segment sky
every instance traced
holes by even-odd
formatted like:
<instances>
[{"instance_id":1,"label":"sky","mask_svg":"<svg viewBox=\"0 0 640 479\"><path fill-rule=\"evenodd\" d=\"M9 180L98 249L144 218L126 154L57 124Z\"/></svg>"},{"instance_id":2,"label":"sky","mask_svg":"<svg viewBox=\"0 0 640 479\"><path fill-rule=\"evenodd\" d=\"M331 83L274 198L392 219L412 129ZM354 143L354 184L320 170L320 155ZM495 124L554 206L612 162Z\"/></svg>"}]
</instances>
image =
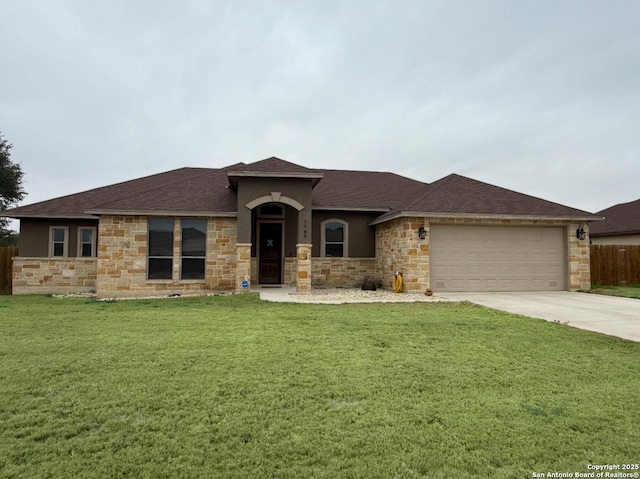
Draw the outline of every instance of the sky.
<instances>
[{"instance_id":1,"label":"sky","mask_svg":"<svg viewBox=\"0 0 640 479\"><path fill-rule=\"evenodd\" d=\"M273 156L311 168L390 171L429 183L454 173L591 212L640 198L640 2L633 0L444 0L297 0L293 1L135 0L90 1L82 0L0 0L0 131L13 146L10 158L23 169L27 204L186 166L218 168L239 162L249 163Z\"/></svg>"}]
</instances>

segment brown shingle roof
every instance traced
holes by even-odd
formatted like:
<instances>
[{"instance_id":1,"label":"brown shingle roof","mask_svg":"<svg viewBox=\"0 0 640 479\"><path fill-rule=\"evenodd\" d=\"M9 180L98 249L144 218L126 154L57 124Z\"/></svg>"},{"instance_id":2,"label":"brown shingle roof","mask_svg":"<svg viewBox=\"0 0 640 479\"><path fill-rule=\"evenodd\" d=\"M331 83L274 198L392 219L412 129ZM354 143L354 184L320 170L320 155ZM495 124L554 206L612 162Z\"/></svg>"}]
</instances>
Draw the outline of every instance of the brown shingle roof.
<instances>
[{"instance_id":1,"label":"brown shingle roof","mask_svg":"<svg viewBox=\"0 0 640 479\"><path fill-rule=\"evenodd\" d=\"M226 188L227 182L225 170L196 168L182 168L91 190L8 210L11 217L84 217L91 216L86 211L103 210L136 211L152 211L211 212L213 204L215 211L237 211L235 194Z\"/></svg>"},{"instance_id":2,"label":"brown shingle roof","mask_svg":"<svg viewBox=\"0 0 640 479\"><path fill-rule=\"evenodd\" d=\"M596 215L600 216L604 216L604 220L592 223L589 225L590 236L599 236L615 234L623 234L636 233L640 232L640 198L638 200L626 203L621 203L598 212Z\"/></svg>"},{"instance_id":3,"label":"brown shingle roof","mask_svg":"<svg viewBox=\"0 0 640 479\"><path fill-rule=\"evenodd\" d=\"M393 173L362 171L334 170L324 170L324 178L315 188L313 194L313 207L317 209L328 208L340 208L371 209L383 212L392 208L408 196L414 195L428 185Z\"/></svg>"},{"instance_id":4,"label":"brown shingle roof","mask_svg":"<svg viewBox=\"0 0 640 479\"><path fill-rule=\"evenodd\" d=\"M229 179L229 184L234 188L238 186L239 177L265 177L304 178L311 179L313 188L322 179L323 175L320 170L314 170L279 159L280 158L273 157L246 165L235 166L231 169L227 168L227 175Z\"/></svg>"},{"instance_id":5,"label":"brown shingle roof","mask_svg":"<svg viewBox=\"0 0 640 479\"><path fill-rule=\"evenodd\" d=\"M589 213L456 175L450 175L430 185L391 173L363 171L308 169L277 158L271 158L250 164L239 163L222 169L194 168L183 168L5 211L11 217L86 217L92 214L111 213L228 215L237 213L237 193L228 184L233 174L253 173L271 175L280 173L284 176L309 177L318 182L313 192L313 209L373 210L386 213L377 219L376 223L409 213L513 215L567 217L597 219Z\"/></svg>"},{"instance_id":6,"label":"brown shingle roof","mask_svg":"<svg viewBox=\"0 0 640 479\"><path fill-rule=\"evenodd\" d=\"M318 170L310 169L281 159L276 157L272 157L249 164L241 164L237 167L234 166L233 171L240 172L252 172L275 173L317 173Z\"/></svg>"},{"instance_id":7,"label":"brown shingle roof","mask_svg":"<svg viewBox=\"0 0 640 479\"><path fill-rule=\"evenodd\" d=\"M527 195L455 174L451 174L429 185L419 196L407 199L399 204L391 211L380 217L376 222L408 213L426 213L459 215L463 214L484 215L503 215L524 216L596 218L590 213Z\"/></svg>"}]
</instances>

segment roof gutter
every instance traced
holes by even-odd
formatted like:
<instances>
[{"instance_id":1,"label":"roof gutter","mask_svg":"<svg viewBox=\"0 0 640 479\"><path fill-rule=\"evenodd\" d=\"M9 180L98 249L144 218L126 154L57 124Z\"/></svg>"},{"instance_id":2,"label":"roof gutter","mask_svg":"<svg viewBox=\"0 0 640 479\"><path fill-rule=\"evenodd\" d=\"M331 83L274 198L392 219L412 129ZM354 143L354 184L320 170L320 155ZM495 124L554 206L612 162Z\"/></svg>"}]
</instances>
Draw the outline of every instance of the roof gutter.
<instances>
[{"instance_id":1,"label":"roof gutter","mask_svg":"<svg viewBox=\"0 0 640 479\"><path fill-rule=\"evenodd\" d=\"M98 217L90 214L45 214L39 213L37 214L22 214L8 215L2 214L1 216L5 216L9 218L18 219L23 219L21 218L30 219L88 219L95 220L99 219Z\"/></svg>"},{"instance_id":2,"label":"roof gutter","mask_svg":"<svg viewBox=\"0 0 640 479\"><path fill-rule=\"evenodd\" d=\"M635 235L640 234L640 230L632 230L630 231L616 231L602 232L594 233L590 231L589 234L590 237L597 237L616 236L621 235L619 236L630 235Z\"/></svg>"},{"instance_id":3,"label":"roof gutter","mask_svg":"<svg viewBox=\"0 0 640 479\"><path fill-rule=\"evenodd\" d=\"M131 216L142 216L185 217L238 217L238 212L216 212L194 211L175 211L153 210L118 210L96 209L94 210L87 210L87 213L95 215ZM93 218L97 218L97 216L93 216Z\"/></svg>"},{"instance_id":4,"label":"roof gutter","mask_svg":"<svg viewBox=\"0 0 640 479\"><path fill-rule=\"evenodd\" d=\"M598 221L605 218L594 215L574 216L516 215L502 214L466 213L423 212L416 211L401 211L390 215L374 219L368 224L372 226L403 217L415 217L431 219L445 218L464 219L479 219L520 220L573 221L579 221L583 222Z\"/></svg>"},{"instance_id":5,"label":"roof gutter","mask_svg":"<svg viewBox=\"0 0 640 479\"><path fill-rule=\"evenodd\" d=\"M312 211L338 211L361 212L384 213L390 211L390 208L384 208L382 207L378 208L356 207L338 207L334 206L330 207L320 206L312 206Z\"/></svg>"},{"instance_id":6,"label":"roof gutter","mask_svg":"<svg viewBox=\"0 0 640 479\"><path fill-rule=\"evenodd\" d=\"M311 179L313 188L324 177L324 173L319 173L311 172L307 173L303 172L266 172L244 171L228 171L227 173L229 184L233 187L237 187L238 183L238 178L259 178L276 179L280 178L291 179Z\"/></svg>"}]
</instances>

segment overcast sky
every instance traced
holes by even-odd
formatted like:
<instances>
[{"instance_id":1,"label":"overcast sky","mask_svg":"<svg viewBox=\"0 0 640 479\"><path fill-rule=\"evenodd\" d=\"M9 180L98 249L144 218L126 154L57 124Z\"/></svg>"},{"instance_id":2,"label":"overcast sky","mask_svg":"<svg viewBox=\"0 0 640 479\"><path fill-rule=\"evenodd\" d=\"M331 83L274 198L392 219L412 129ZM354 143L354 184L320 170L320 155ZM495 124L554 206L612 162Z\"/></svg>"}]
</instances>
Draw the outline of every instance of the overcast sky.
<instances>
[{"instance_id":1,"label":"overcast sky","mask_svg":"<svg viewBox=\"0 0 640 479\"><path fill-rule=\"evenodd\" d=\"M185 166L213 168L275 156L307 167L391 171L429 183L453 172L591 212L640 198L640 0L385 1L371 0L338 1L84 0L0 0L0 130L13 145L12 160L20 163L25 174L26 204Z\"/></svg>"}]
</instances>

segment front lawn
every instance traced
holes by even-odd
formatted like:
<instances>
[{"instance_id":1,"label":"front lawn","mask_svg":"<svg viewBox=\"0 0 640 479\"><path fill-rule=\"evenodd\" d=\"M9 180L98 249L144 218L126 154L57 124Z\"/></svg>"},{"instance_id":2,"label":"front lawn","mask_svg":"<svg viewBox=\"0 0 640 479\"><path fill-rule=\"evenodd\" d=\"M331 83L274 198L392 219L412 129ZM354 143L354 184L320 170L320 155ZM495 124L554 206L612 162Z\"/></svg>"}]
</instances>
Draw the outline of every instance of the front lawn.
<instances>
[{"instance_id":1,"label":"front lawn","mask_svg":"<svg viewBox=\"0 0 640 479\"><path fill-rule=\"evenodd\" d=\"M626 287L608 286L593 286L589 292L599 294L614 296L626 297L631 298L640 299L640 285L631 285Z\"/></svg>"},{"instance_id":2,"label":"front lawn","mask_svg":"<svg viewBox=\"0 0 640 479\"><path fill-rule=\"evenodd\" d=\"M167 477L256 478L269 477L528 478L537 472L589 472L587 465L638 462L640 402L640 344L462 303L319 305L261 303L255 295L218 297L108 302L50 297L0 297L0 477L162 478Z\"/></svg>"}]
</instances>

